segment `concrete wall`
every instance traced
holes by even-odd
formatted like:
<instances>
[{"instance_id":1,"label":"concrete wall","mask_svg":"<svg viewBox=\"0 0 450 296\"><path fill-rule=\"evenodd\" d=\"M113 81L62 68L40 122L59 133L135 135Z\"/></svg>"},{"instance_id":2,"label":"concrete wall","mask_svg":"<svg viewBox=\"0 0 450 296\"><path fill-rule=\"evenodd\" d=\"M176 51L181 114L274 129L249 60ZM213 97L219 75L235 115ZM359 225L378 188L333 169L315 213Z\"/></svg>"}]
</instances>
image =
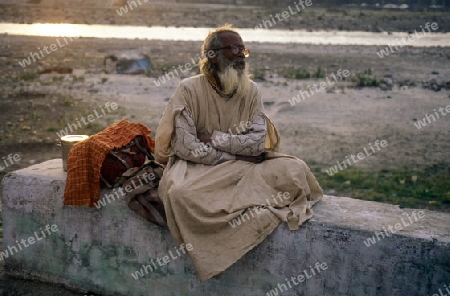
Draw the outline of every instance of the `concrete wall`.
<instances>
[{"instance_id":1,"label":"concrete wall","mask_svg":"<svg viewBox=\"0 0 450 296\"><path fill-rule=\"evenodd\" d=\"M116 200L99 210L80 207L63 207L63 195L66 173L63 172L61 159L56 159L8 174L3 180L3 202L4 250L12 251L5 260L5 266L8 274L26 278L35 278L105 295L209 295L264 295L272 289L277 289L277 295L428 295L439 294L439 289L445 295L446 286L450 290L450 214L424 210L400 209L396 206L341 197L326 196L315 208L316 215L298 231L289 231L284 224L279 226L274 233L225 272L219 280L211 279L201 284L196 276L189 258L185 254L135 280L131 274L152 260L163 257L179 249L168 232L152 225L127 208L124 199ZM373 236L375 244L368 247L364 241ZM380 231L377 238L373 232ZM21 244L23 238L28 246Z\"/></svg>"}]
</instances>

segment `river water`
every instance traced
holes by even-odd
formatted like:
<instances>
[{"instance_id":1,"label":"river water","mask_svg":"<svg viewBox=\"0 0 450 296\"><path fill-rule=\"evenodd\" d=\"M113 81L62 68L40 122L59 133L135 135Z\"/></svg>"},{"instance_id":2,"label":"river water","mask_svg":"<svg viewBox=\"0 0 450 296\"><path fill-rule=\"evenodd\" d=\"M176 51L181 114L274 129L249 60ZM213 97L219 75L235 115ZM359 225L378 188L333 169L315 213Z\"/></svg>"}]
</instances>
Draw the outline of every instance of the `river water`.
<instances>
[{"instance_id":1,"label":"river water","mask_svg":"<svg viewBox=\"0 0 450 296\"><path fill-rule=\"evenodd\" d=\"M432 47L437 46L450 47L450 33L432 33L425 29L419 28L408 37L409 33L399 32L389 33L385 32L379 33L359 31L317 31L295 30L237 29L246 42L287 43L337 45L363 45L376 46L383 45L425 47ZM65 37L123 38L128 39L166 40L187 41L202 41L209 31L209 28L176 27L159 27L100 25L68 24L30 24L0 23L0 34L6 33L11 35Z\"/></svg>"}]
</instances>

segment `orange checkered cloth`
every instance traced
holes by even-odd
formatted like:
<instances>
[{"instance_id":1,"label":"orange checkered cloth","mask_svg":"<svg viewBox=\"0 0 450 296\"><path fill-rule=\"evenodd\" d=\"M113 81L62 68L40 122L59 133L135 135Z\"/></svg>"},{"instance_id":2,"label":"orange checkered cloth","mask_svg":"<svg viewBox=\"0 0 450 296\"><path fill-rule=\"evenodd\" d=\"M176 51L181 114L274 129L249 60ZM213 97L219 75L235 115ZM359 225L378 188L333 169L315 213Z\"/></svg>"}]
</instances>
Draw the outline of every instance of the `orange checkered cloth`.
<instances>
[{"instance_id":1,"label":"orange checkered cloth","mask_svg":"<svg viewBox=\"0 0 450 296\"><path fill-rule=\"evenodd\" d=\"M96 134L81 142L75 144L71 149L68 156L67 165L68 169L64 197L64 205L73 205L94 207L94 203L98 201L100 196L100 173L103 162L107 153L116 148L120 148L128 143L137 136L141 135L146 139L148 146L152 153L154 152L155 143L154 139L150 137L151 129L140 123L136 123L125 120L122 120L111 125L104 130Z\"/></svg>"}]
</instances>

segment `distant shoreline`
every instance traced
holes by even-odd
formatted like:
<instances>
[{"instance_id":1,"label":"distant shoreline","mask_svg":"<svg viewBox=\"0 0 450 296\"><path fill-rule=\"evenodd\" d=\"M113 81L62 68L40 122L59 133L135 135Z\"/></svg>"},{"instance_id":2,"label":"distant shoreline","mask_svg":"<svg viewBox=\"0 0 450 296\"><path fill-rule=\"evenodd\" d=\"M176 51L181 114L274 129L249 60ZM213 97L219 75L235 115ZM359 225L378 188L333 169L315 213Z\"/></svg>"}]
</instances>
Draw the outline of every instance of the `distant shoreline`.
<instances>
[{"instance_id":1,"label":"distant shoreline","mask_svg":"<svg viewBox=\"0 0 450 296\"><path fill-rule=\"evenodd\" d=\"M315 31L326 30L349 31L382 32L412 32L427 22L435 22L439 24L439 32L450 32L450 11L418 11L387 9L369 9L365 7L324 7L312 0L310 6L306 6L299 12L295 14L285 14L280 22L276 16L288 11L294 1L276 7L235 5L203 3L180 3L168 0L164 1L150 2L135 6L127 12L120 15L116 12L128 2L116 0L107 2L67 2L50 5L26 3L0 4L0 13L3 22L24 24L39 23L99 24L129 26L200 27L212 28L225 23L231 23L240 28L254 28L262 23L269 24L266 29L295 30L308 30Z\"/></svg>"},{"instance_id":2,"label":"distant shoreline","mask_svg":"<svg viewBox=\"0 0 450 296\"><path fill-rule=\"evenodd\" d=\"M61 37L76 38L80 37L91 38L112 38L175 41L202 41L202 37L207 34L210 28L178 27L162 27L126 26L95 24L90 25L80 24L26 24L0 23L0 34L5 34L18 36ZM375 46L381 46L396 45L400 39L404 40L410 37L417 37L417 29L415 35L403 32L381 33L358 31L329 31L283 30L238 28L239 32L247 42L273 43L286 44L338 45ZM438 33L425 31L425 33L405 44L412 47L450 47L450 33ZM429 25L430 21L423 25ZM434 21L432 24L437 25Z\"/></svg>"}]
</instances>

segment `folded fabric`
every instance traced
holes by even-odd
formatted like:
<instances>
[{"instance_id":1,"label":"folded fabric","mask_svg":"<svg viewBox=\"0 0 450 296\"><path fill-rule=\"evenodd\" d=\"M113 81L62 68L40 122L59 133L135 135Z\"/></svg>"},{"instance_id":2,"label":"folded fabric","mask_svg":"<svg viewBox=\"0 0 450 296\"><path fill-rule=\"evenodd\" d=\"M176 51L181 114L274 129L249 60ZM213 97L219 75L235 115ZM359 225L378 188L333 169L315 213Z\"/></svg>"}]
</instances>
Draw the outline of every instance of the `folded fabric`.
<instances>
[{"instance_id":1,"label":"folded fabric","mask_svg":"<svg viewBox=\"0 0 450 296\"><path fill-rule=\"evenodd\" d=\"M159 164L153 161L150 161L143 166L136 174L128 179L122 186L123 189L126 193L125 197L128 203L128 207L148 221L164 228L168 229L166 216L163 203L159 196L158 191L159 181L163 174L163 167Z\"/></svg>"},{"instance_id":2,"label":"folded fabric","mask_svg":"<svg viewBox=\"0 0 450 296\"><path fill-rule=\"evenodd\" d=\"M142 123L136 123L125 120L122 120L111 125L104 130L90 137L86 140L75 144L69 152L67 163L68 170L65 190L64 195L64 205L73 205L94 207L94 203L98 201L100 196L100 173L103 162L107 153L117 148L120 148L128 143L137 136L143 136L152 153L154 152L155 140L149 136L152 131Z\"/></svg>"},{"instance_id":3,"label":"folded fabric","mask_svg":"<svg viewBox=\"0 0 450 296\"><path fill-rule=\"evenodd\" d=\"M121 181L125 177L121 176L130 168L140 168L145 163L146 159L153 160L155 159L147 146L147 142L143 136L137 136L128 144L122 147L109 152L107 154L104 160L101 168L100 185L101 189L106 187L111 188L119 186Z\"/></svg>"}]
</instances>

